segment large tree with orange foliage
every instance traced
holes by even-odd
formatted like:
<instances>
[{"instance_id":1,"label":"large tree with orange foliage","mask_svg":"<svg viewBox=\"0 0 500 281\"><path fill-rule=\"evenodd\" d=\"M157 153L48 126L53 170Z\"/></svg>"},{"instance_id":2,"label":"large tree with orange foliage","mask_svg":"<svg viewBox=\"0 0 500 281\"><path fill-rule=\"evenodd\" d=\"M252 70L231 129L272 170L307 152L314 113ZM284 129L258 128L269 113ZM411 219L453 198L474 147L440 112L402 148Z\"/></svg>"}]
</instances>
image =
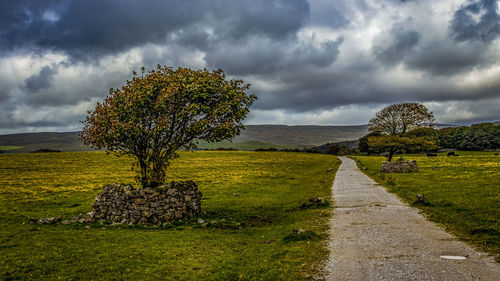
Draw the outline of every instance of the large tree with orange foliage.
<instances>
[{"instance_id":1,"label":"large tree with orange foliage","mask_svg":"<svg viewBox=\"0 0 500 281\"><path fill-rule=\"evenodd\" d=\"M242 123L256 97L245 92L250 87L241 80L227 80L222 70L211 71L164 67L158 65L156 69L146 72L143 67L141 75L134 72L134 77L120 89L111 89L108 96L91 111L84 122L84 127L80 137L84 144L100 149L105 149L135 156L139 168L137 178L143 187L156 187L166 181L166 170L171 160L176 157L179 149L195 149L198 139L213 142L229 139L240 133L244 127Z\"/></svg>"}]
</instances>

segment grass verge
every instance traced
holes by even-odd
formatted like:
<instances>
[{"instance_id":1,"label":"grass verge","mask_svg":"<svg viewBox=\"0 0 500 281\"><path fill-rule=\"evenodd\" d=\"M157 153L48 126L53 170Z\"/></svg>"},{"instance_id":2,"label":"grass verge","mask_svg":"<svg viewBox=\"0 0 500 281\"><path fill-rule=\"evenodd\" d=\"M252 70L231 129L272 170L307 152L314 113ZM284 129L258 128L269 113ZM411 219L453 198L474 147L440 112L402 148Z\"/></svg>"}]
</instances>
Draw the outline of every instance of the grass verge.
<instances>
[{"instance_id":1,"label":"grass verge","mask_svg":"<svg viewBox=\"0 0 500 281\"><path fill-rule=\"evenodd\" d=\"M338 168L340 162L332 156L301 153L263 152L183 152L170 169L170 180L194 179L204 196L202 202L203 218L207 225L203 226L193 220L173 223L166 227L145 226L75 225L34 225L28 223L30 217L60 216L66 219L91 210L90 205L102 186L114 182L133 183L134 172L130 170L130 159L125 157L118 158L101 152L77 152L71 153L19 154L0 154L0 257L0 280L26 279L169 280L307 280L321 275L322 263L328 258L327 239L328 220L331 214L331 207L302 209L298 208L311 197L331 198L331 186L335 172L325 172L329 167ZM284 240L295 228L313 232L321 238L288 241Z\"/></svg>"},{"instance_id":2,"label":"grass verge","mask_svg":"<svg viewBox=\"0 0 500 281\"><path fill-rule=\"evenodd\" d=\"M419 173L391 174L380 173L381 164L386 158L375 156L358 156L354 157L360 169L377 182L384 185L391 192L396 194L405 201L422 210L429 219L442 225L461 239L495 256L497 261L500 261L500 156L487 152L458 152L459 157L446 157L446 154L440 154L436 157L428 157L424 155L402 155L406 159L416 160L419 168ZM417 194L421 194L428 200L424 203L415 203Z\"/></svg>"}]
</instances>

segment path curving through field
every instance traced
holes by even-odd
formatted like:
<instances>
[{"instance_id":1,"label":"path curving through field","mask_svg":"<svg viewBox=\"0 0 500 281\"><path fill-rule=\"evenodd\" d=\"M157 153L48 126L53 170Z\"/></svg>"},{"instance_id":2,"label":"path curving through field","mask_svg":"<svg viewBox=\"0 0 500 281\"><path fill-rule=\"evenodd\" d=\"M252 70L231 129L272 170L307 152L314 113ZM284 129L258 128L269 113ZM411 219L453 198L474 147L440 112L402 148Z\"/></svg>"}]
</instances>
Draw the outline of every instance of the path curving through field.
<instances>
[{"instance_id":1,"label":"path curving through field","mask_svg":"<svg viewBox=\"0 0 500 281\"><path fill-rule=\"evenodd\" d=\"M336 208L331 223L330 259L327 265L328 276L326 280L500 280L500 266L490 257L474 250L439 227L428 221L414 209L403 203L360 171L353 160L340 156L342 163L336 175L333 190Z\"/></svg>"}]
</instances>

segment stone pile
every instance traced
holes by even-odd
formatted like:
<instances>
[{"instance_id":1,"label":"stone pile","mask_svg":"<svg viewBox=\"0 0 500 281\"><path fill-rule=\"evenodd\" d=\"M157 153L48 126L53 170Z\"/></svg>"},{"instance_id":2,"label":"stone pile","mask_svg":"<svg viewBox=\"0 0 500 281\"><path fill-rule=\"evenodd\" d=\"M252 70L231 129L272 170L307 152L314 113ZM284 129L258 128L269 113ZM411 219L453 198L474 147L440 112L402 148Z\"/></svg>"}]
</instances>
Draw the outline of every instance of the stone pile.
<instances>
[{"instance_id":1,"label":"stone pile","mask_svg":"<svg viewBox=\"0 0 500 281\"><path fill-rule=\"evenodd\" d=\"M89 215L91 221L109 221L114 223L141 224L151 223L154 224L162 224L186 218L191 218L199 216L201 212L201 193L198 189L197 185L192 181L186 181L184 182L171 182L153 189L147 188L133 189L132 185L113 184L104 187L100 194L96 197L95 202L92 206L93 210Z\"/></svg>"},{"instance_id":2,"label":"stone pile","mask_svg":"<svg viewBox=\"0 0 500 281\"><path fill-rule=\"evenodd\" d=\"M388 173L403 173L418 172L418 169L417 164L415 160L405 160L407 161L403 161L389 162L385 161L382 163L381 172Z\"/></svg>"}]
</instances>

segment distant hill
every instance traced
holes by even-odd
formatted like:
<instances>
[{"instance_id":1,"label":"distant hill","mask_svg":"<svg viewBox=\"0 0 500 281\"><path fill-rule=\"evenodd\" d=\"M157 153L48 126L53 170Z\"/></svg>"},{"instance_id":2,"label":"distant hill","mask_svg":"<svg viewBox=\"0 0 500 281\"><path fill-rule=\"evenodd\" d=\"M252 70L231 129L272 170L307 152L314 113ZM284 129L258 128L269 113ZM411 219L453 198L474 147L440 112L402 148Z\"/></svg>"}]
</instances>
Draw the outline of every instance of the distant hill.
<instances>
[{"instance_id":1,"label":"distant hill","mask_svg":"<svg viewBox=\"0 0 500 281\"><path fill-rule=\"evenodd\" d=\"M323 144L329 142L337 142L357 139L367 133L367 125L345 126L297 126L275 125L247 125L245 130L231 142L227 141L219 143L212 143L200 142L200 148L206 148L215 149L221 147L232 147L251 150L258 148L265 148L274 147L281 148L308 147ZM64 151L88 151L93 150L81 144L78 138L78 132L68 132L60 133L49 132L45 133L29 133L5 135L0 135L0 150L7 152L28 152L37 150L42 148L53 149Z\"/></svg>"},{"instance_id":2,"label":"distant hill","mask_svg":"<svg viewBox=\"0 0 500 281\"><path fill-rule=\"evenodd\" d=\"M65 132L61 133L51 132L44 132L40 133L28 133L4 135L0 135L0 150L4 152L29 152L41 149L50 149L64 151L92 151L93 149L86 147L79 141L78 132Z\"/></svg>"},{"instance_id":3,"label":"distant hill","mask_svg":"<svg viewBox=\"0 0 500 281\"><path fill-rule=\"evenodd\" d=\"M342 141L355 140L368 133L368 125L338 126L321 126L305 125L297 126L275 125L247 125L245 131L242 132L241 135L235 138L235 142L257 141L287 145L304 145L308 146L319 145L329 142L338 142Z\"/></svg>"},{"instance_id":4,"label":"distant hill","mask_svg":"<svg viewBox=\"0 0 500 281\"><path fill-rule=\"evenodd\" d=\"M356 140L368 133L368 125L334 126L325 126L303 125L296 126L276 125L247 125L245 130L231 142L227 141L216 143L208 143L201 141L199 145L200 149L234 148L242 150L253 150L259 148L267 148L271 147L282 148L300 148L318 146L328 143L336 143ZM44 133L29 133L5 135L0 135L0 152L29 152L38 150L43 148L64 151L91 151L92 149L83 145L79 140L78 135L79 132L67 132L61 133L48 132ZM439 124L437 128L450 127L456 127L452 125L445 125Z\"/></svg>"}]
</instances>

